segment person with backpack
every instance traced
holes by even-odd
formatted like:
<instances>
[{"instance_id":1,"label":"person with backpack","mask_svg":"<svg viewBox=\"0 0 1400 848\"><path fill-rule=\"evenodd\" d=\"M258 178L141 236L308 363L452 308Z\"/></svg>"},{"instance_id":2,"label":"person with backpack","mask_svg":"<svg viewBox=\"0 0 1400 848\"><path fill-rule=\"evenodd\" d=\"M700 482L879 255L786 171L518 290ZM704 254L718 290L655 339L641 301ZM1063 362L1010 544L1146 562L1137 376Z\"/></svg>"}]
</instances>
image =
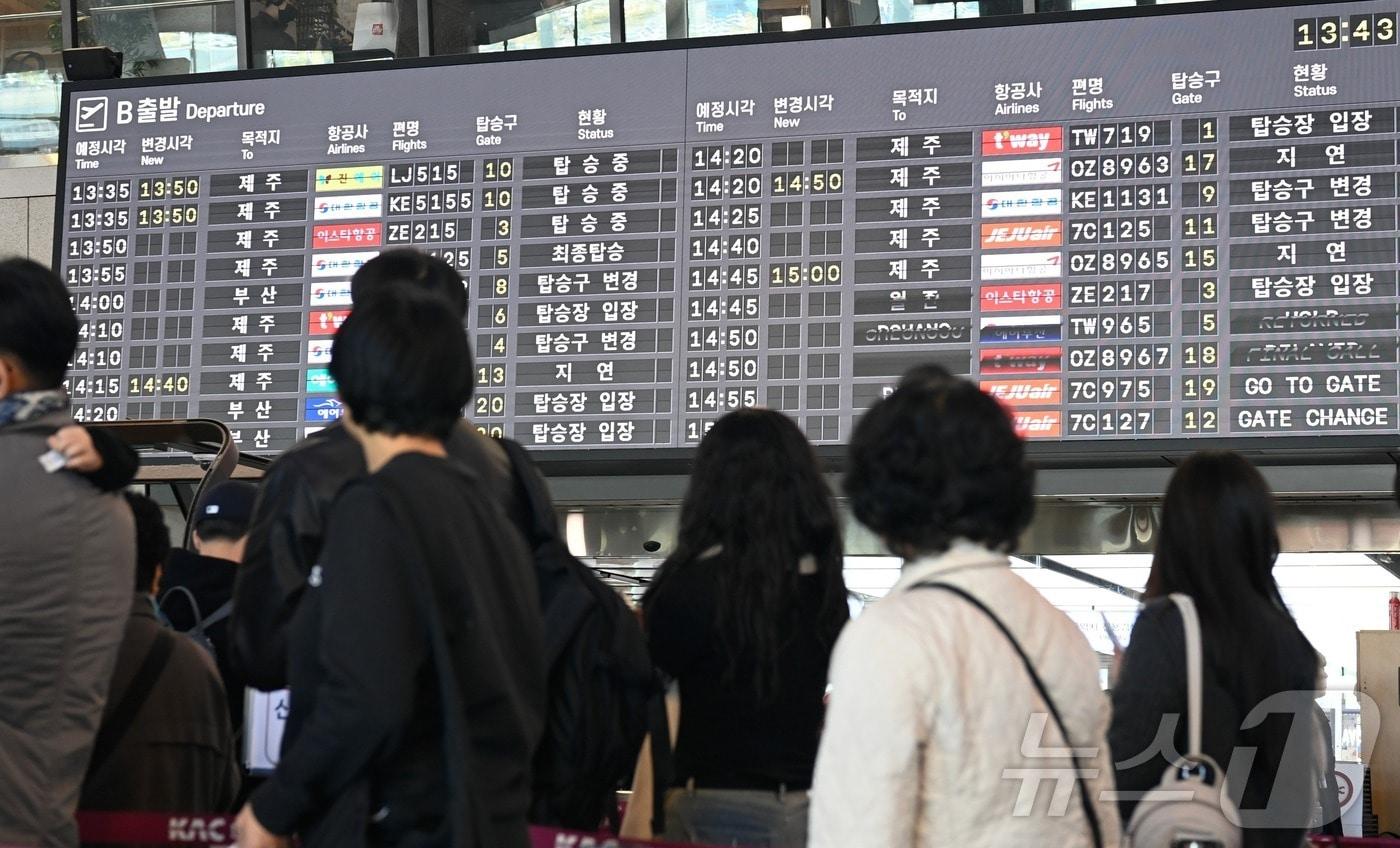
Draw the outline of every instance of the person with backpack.
<instances>
[{"instance_id":1,"label":"person with backpack","mask_svg":"<svg viewBox=\"0 0 1400 848\"><path fill-rule=\"evenodd\" d=\"M212 658L192 641L164 627L157 618L153 590L170 549L170 535L160 507L149 498L128 492L124 495L136 522L136 566L135 589L103 716L81 792L79 808L86 811L229 813L241 784L232 727L225 704L225 694Z\"/></svg>"},{"instance_id":2,"label":"person with backpack","mask_svg":"<svg viewBox=\"0 0 1400 848\"><path fill-rule=\"evenodd\" d=\"M643 599L645 625L654 662L679 685L680 718L674 757L674 778L665 802L665 838L710 844L801 848L807 841L808 798L824 713L823 701L831 652L850 615L842 568L842 545L836 509L811 446L792 419L772 410L744 409L721 417L700 443L681 513L676 547L662 565Z\"/></svg>"},{"instance_id":3,"label":"person with backpack","mask_svg":"<svg viewBox=\"0 0 1400 848\"><path fill-rule=\"evenodd\" d=\"M1112 764L1106 743L1109 704L1099 686L1097 657L1076 625L1010 568L1008 555L1032 517L1034 476L1006 408L965 379L908 380L863 415L852 436L844 485L853 513L903 561L901 576L888 595L869 607L843 632L831 662L829 706L815 773L809 845L813 848L1003 848L1010 846L1109 848L1120 843L1117 808L1102 796L1112 788Z\"/></svg>"},{"instance_id":4,"label":"person with backpack","mask_svg":"<svg viewBox=\"0 0 1400 848\"><path fill-rule=\"evenodd\" d=\"M526 520L524 534L533 559L545 629L545 664L548 671L547 708L544 735L534 761L530 821L534 824L588 831L607 825L615 833L622 828L617 792L632 771L647 732L665 728L663 692L637 618L618 593L569 551L543 480L520 444L504 439L499 443L509 456ZM667 749L657 748L657 762L668 763Z\"/></svg>"},{"instance_id":5,"label":"person with backpack","mask_svg":"<svg viewBox=\"0 0 1400 848\"><path fill-rule=\"evenodd\" d=\"M272 777L256 791L233 825L240 848L274 848L297 834L304 848L373 846L451 846L455 848L529 848L530 765L541 735L545 705L543 627L529 554L476 473L450 456L446 444L473 392L474 367L461 316L432 294L409 290L381 293L360 301L337 333L330 369L345 407L344 428L362 448L368 476L346 487L332 508L324 541L292 619L288 635L291 701L280 760Z\"/></svg>"},{"instance_id":6,"label":"person with backpack","mask_svg":"<svg viewBox=\"0 0 1400 848\"><path fill-rule=\"evenodd\" d=\"M236 729L242 728L245 708L245 687L230 658L228 620L232 610L234 581L245 549L249 525L258 490L252 483L230 480L218 484L210 489L192 517L194 552L179 548L172 550L163 568L157 593L161 612L176 631L187 634L207 647L217 665L227 693L230 716Z\"/></svg>"},{"instance_id":7,"label":"person with backpack","mask_svg":"<svg viewBox=\"0 0 1400 848\"><path fill-rule=\"evenodd\" d=\"M311 436L278 457L264 476L250 527L244 560L236 576L230 630L232 662L246 684L267 692L287 687L287 630L325 540L325 529L332 502L346 486L368 475L362 452L348 431L337 423ZM426 292L442 299L465 323L469 303L466 284L459 274L442 260L410 248L385 251L363 265L351 278L352 299L357 303L387 291ZM478 473L483 487L516 527L525 526L509 459L498 442L480 433L470 421L462 419L445 440L450 455Z\"/></svg>"},{"instance_id":8,"label":"person with backpack","mask_svg":"<svg viewBox=\"0 0 1400 848\"><path fill-rule=\"evenodd\" d=\"M1212 826L1222 830L1225 844L1256 848L1300 847L1313 810L1318 776L1314 697L1318 676L1318 656L1286 607L1272 573L1280 548L1270 489L1258 471L1237 453L1204 451L1188 458L1174 473L1166 491L1144 606L1135 623L1113 693L1112 745L1121 810L1135 848L1156 848L1139 834L1147 811L1164 820L1181 812L1168 803L1154 805L1143 796L1155 788L1180 788L1176 767L1183 755L1196 754L1191 770L1200 773L1204 795L1213 794ZM1190 699L1191 654L1199 656L1199 695ZM1188 738L1192 712L1198 713L1198 746Z\"/></svg>"}]
</instances>

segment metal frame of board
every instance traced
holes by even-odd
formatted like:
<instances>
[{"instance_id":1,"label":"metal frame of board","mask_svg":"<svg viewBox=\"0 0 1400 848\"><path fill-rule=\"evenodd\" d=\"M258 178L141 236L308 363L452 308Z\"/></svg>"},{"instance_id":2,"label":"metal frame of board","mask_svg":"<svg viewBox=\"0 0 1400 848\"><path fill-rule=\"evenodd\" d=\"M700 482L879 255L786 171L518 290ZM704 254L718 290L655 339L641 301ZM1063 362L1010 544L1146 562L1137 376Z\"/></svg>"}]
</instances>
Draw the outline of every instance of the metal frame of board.
<instances>
[{"instance_id":1,"label":"metal frame of board","mask_svg":"<svg viewBox=\"0 0 1400 848\"><path fill-rule=\"evenodd\" d=\"M1006 27L1049 26L1090 21L1172 16L1206 17L1216 13L1318 5L1318 0L1274 0L1264 3L1230 1L1226 2L1132 7L1081 12L1055 12L929 22L673 40L482 54L466 54L375 62L227 72L185 76L64 83L60 131L60 158L56 176L55 221L63 221L66 194L62 188L67 147L71 93L273 78L373 73L388 73L398 69L453 66L560 58L858 38L913 33L936 33ZM1039 467L1057 469L1170 468L1195 451L1206 449L1234 449L1258 464L1309 466L1391 465L1400 460L1400 436L1358 435L1348 436L1229 437L1218 436L1189 439L1112 439L1050 443L1028 442L1028 454ZM601 478L619 476L685 474L695 450L690 448L537 451L538 462L550 476ZM818 446L817 451L831 471L843 470L844 446ZM61 262L62 232L56 228L54 242L54 267Z\"/></svg>"}]
</instances>

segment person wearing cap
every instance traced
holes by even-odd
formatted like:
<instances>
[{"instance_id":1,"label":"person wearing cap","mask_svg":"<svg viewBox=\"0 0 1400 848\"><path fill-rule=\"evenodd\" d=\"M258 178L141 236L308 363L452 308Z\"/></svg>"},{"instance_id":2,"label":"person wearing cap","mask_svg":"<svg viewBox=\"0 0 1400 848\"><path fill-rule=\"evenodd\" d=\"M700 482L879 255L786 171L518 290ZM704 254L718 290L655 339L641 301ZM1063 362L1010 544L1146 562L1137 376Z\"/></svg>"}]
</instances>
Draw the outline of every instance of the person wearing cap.
<instances>
[{"instance_id":1,"label":"person wearing cap","mask_svg":"<svg viewBox=\"0 0 1400 848\"><path fill-rule=\"evenodd\" d=\"M229 614L232 608L235 579L244 554L258 488L249 482L226 481L211 488L192 519L194 551L179 549L172 552L166 564L157 594L161 610L176 631L189 632L203 625L203 631L214 648L215 660L227 691L229 710L235 728L241 727L244 714L245 683L232 664L229 633Z\"/></svg>"}]
</instances>

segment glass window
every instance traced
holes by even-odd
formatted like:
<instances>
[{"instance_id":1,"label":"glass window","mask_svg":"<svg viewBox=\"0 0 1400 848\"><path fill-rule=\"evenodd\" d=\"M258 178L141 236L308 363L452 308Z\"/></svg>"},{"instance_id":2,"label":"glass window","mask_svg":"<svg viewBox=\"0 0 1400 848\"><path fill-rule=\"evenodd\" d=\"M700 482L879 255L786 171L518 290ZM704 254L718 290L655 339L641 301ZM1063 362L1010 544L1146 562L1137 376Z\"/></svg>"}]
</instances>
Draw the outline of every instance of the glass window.
<instances>
[{"instance_id":1,"label":"glass window","mask_svg":"<svg viewBox=\"0 0 1400 848\"><path fill-rule=\"evenodd\" d=\"M503 18L500 24L486 28L485 40L475 46L476 52L494 52L604 44L612 43L611 10L609 0L575 0L540 11L528 9L512 18Z\"/></svg>"},{"instance_id":2,"label":"glass window","mask_svg":"<svg viewBox=\"0 0 1400 848\"><path fill-rule=\"evenodd\" d=\"M577 44L581 46L612 43L611 15L609 0L584 0L575 6L577 18Z\"/></svg>"},{"instance_id":3,"label":"glass window","mask_svg":"<svg viewBox=\"0 0 1400 848\"><path fill-rule=\"evenodd\" d=\"M667 0L624 0L625 40L629 42L661 40L667 39Z\"/></svg>"},{"instance_id":4,"label":"glass window","mask_svg":"<svg viewBox=\"0 0 1400 848\"><path fill-rule=\"evenodd\" d=\"M364 2L357 0L251 0L249 7L249 38L255 67L283 67L333 62L338 54L344 55L352 51L375 51L402 58L419 56L416 0L403 0Z\"/></svg>"},{"instance_id":5,"label":"glass window","mask_svg":"<svg viewBox=\"0 0 1400 848\"><path fill-rule=\"evenodd\" d=\"M103 45L123 54L123 76L149 76L232 70L237 67L237 45L234 33L234 6L230 0L77 0L78 40L81 46Z\"/></svg>"},{"instance_id":6,"label":"glass window","mask_svg":"<svg viewBox=\"0 0 1400 848\"><path fill-rule=\"evenodd\" d=\"M688 36L695 37L759 33L759 0L686 0ZM805 14L808 6L801 0L778 0L774 2L764 1L767 17L776 16L780 20L782 14L791 14L800 11ZM779 24L770 29L781 29Z\"/></svg>"},{"instance_id":7,"label":"glass window","mask_svg":"<svg viewBox=\"0 0 1400 848\"><path fill-rule=\"evenodd\" d=\"M981 3L976 0L969 2L952 2L948 0L827 0L827 11L828 25L833 27L859 25L947 20L961 18L978 17L981 13Z\"/></svg>"},{"instance_id":8,"label":"glass window","mask_svg":"<svg viewBox=\"0 0 1400 848\"><path fill-rule=\"evenodd\" d=\"M59 97L63 77L60 50L60 21L57 2L42 0L8 0L0 5L0 90L0 154L51 152L57 150L58 134Z\"/></svg>"}]
</instances>

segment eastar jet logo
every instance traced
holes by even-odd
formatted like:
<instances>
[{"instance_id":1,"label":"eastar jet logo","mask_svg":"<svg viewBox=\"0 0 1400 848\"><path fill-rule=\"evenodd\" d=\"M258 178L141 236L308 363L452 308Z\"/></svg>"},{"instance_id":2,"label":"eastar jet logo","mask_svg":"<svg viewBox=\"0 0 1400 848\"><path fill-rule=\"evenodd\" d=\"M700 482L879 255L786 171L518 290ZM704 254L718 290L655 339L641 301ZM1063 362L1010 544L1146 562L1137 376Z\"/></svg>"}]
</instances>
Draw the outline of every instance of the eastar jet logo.
<instances>
[{"instance_id":1,"label":"eastar jet logo","mask_svg":"<svg viewBox=\"0 0 1400 848\"><path fill-rule=\"evenodd\" d=\"M380 246L382 237L381 223L375 222L364 222L362 223L335 225L318 225L313 228L313 250L332 249L356 246Z\"/></svg>"},{"instance_id":2,"label":"eastar jet logo","mask_svg":"<svg viewBox=\"0 0 1400 848\"><path fill-rule=\"evenodd\" d=\"M994 398L1010 406L1022 406L1055 404L1061 400L1061 381L1056 379L1029 379L1025 380L982 380L979 387Z\"/></svg>"},{"instance_id":3,"label":"eastar jet logo","mask_svg":"<svg viewBox=\"0 0 1400 848\"><path fill-rule=\"evenodd\" d=\"M105 95L98 97L81 97L77 99L75 104L76 116L75 126L76 132L82 133L93 132L106 132L108 124L109 100Z\"/></svg>"},{"instance_id":4,"label":"eastar jet logo","mask_svg":"<svg viewBox=\"0 0 1400 848\"><path fill-rule=\"evenodd\" d=\"M1010 224L981 224L981 249L1004 249L1022 247L1059 247L1062 243L1062 222L1051 220L1044 220Z\"/></svg>"},{"instance_id":5,"label":"eastar jet logo","mask_svg":"<svg viewBox=\"0 0 1400 848\"><path fill-rule=\"evenodd\" d=\"M1059 282L1040 282L1006 285L988 285L982 287L980 297L981 310L985 312L1060 309L1062 304L1062 288Z\"/></svg>"},{"instance_id":6,"label":"eastar jet logo","mask_svg":"<svg viewBox=\"0 0 1400 848\"><path fill-rule=\"evenodd\" d=\"M1018 128L982 131L981 140L982 153L985 156L1059 152L1063 151L1063 129L1059 127L1038 127L1034 128Z\"/></svg>"}]
</instances>

